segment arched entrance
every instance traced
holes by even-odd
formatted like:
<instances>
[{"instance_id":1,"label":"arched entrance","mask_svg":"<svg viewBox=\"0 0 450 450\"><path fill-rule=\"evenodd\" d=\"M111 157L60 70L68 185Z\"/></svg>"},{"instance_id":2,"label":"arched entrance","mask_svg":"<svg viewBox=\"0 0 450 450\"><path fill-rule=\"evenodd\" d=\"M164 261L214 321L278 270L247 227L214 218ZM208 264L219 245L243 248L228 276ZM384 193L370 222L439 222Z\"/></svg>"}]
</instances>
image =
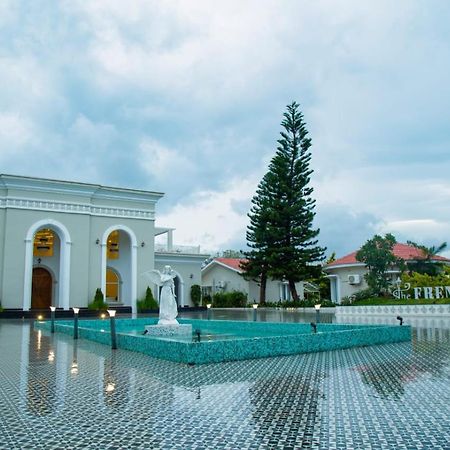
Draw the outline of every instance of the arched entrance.
<instances>
[{"instance_id":1,"label":"arched entrance","mask_svg":"<svg viewBox=\"0 0 450 450\"><path fill-rule=\"evenodd\" d=\"M115 302L132 307L133 312L136 312L136 302L137 280L136 270L137 252L137 243L135 235L131 229L123 225L110 226L104 233L102 240L102 289L108 302ZM117 294L114 292L117 288Z\"/></svg>"},{"instance_id":2,"label":"arched entrance","mask_svg":"<svg viewBox=\"0 0 450 450\"><path fill-rule=\"evenodd\" d=\"M42 267L37 267L33 269L32 276L32 285L31 308L34 309L47 309L51 306L52 302L52 298L53 282L52 277L49 271Z\"/></svg>"},{"instance_id":3,"label":"arched entrance","mask_svg":"<svg viewBox=\"0 0 450 450\"><path fill-rule=\"evenodd\" d=\"M55 298L51 299L54 306L61 307L65 309L69 309L70 265L71 241L69 233L66 227L61 223L55 220L48 218L34 223L28 230L25 240L25 260L23 309L28 311L31 307L36 308L32 305L33 273L35 268L49 268L52 274L52 285L57 284L58 289L53 293Z\"/></svg>"}]
</instances>

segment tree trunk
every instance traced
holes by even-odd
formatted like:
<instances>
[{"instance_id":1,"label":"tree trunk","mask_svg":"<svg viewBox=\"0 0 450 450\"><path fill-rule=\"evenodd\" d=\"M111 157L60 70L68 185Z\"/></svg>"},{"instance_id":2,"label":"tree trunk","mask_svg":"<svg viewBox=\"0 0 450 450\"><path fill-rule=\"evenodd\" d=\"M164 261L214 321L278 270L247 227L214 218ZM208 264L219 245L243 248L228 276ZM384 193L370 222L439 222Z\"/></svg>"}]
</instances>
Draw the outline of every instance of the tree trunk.
<instances>
[{"instance_id":1,"label":"tree trunk","mask_svg":"<svg viewBox=\"0 0 450 450\"><path fill-rule=\"evenodd\" d=\"M259 302L260 306L261 306L265 305L266 301L266 289L267 279L267 275L266 273L262 273L261 275L260 286L260 295Z\"/></svg>"},{"instance_id":2,"label":"tree trunk","mask_svg":"<svg viewBox=\"0 0 450 450\"><path fill-rule=\"evenodd\" d=\"M292 298L295 303L298 303L299 301L299 297L296 288L295 284L292 280L288 280L290 290Z\"/></svg>"}]
</instances>

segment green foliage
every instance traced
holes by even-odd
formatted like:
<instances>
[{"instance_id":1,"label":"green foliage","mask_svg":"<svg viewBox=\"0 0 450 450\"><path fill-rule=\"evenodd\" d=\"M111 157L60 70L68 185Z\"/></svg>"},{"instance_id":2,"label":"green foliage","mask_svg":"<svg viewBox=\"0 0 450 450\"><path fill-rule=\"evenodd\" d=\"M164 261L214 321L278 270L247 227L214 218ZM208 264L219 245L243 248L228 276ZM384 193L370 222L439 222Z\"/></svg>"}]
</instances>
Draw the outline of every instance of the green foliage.
<instances>
[{"instance_id":1,"label":"green foliage","mask_svg":"<svg viewBox=\"0 0 450 450\"><path fill-rule=\"evenodd\" d=\"M321 265L315 266L315 270L312 274L312 278L308 279L307 281L315 285L319 288L319 292L320 294L318 298L323 299L330 299L331 295L330 280L323 271ZM312 296L309 293L308 297Z\"/></svg>"},{"instance_id":2,"label":"green foliage","mask_svg":"<svg viewBox=\"0 0 450 450\"><path fill-rule=\"evenodd\" d=\"M88 309L91 310L105 310L109 307L108 306L104 299L104 296L100 288L97 288L95 294L93 301L88 305Z\"/></svg>"},{"instance_id":3,"label":"green foliage","mask_svg":"<svg viewBox=\"0 0 450 450\"><path fill-rule=\"evenodd\" d=\"M141 312L145 310L158 310L159 307L158 304L154 298L152 291L149 286L148 288L147 286L146 293L146 294L144 298L137 301L137 308L138 312Z\"/></svg>"},{"instance_id":4,"label":"green foliage","mask_svg":"<svg viewBox=\"0 0 450 450\"><path fill-rule=\"evenodd\" d=\"M364 276L368 285L377 295L381 295L387 293L390 285L386 275L387 271L396 267L404 268L404 264L403 260L393 255L393 248L396 243L395 237L391 234L386 234L385 237L378 235L367 241L356 254L356 259L365 263L368 269L368 273Z\"/></svg>"},{"instance_id":5,"label":"green foliage","mask_svg":"<svg viewBox=\"0 0 450 450\"><path fill-rule=\"evenodd\" d=\"M212 304L212 299L211 295L207 294L202 296L202 303L205 307L208 304Z\"/></svg>"},{"instance_id":6,"label":"green foliage","mask_svg":"<svg viewBox=\"0 0 450 450\"><path fill-rule=\"evenodd\" d=\"M445 242L438 246L434 246L428 247L421 245L411 241L407 241L408 245L410 245L420 250L423 256L417 260L412 262L408 262L408 269L413 272L416 272L422 274L427 274L431 276L436 276L442 271L444 266L442 262L436 261L436 256L447 248L447 243Z\"/></svg>"},{"instance_id":7,"label":"green foliage","mask_svg":"<svg viewBox=\"0 0 450 450\"><path fill-rule=\"evenodd\" d=\"M230 292L222 292L214 294L212 298L212 303L213 307L220 308L220 307L224 308L233 307L245 307L247 303L247 296L244 292L236 291Z\"/></svg>"},{"instance_id":8,"label":"green foliage","mask_svg":"<svg viewBox=\"0 0 450 450\"><path fill-rule=\"evenodd\" d=\"M450 285L450 267L444 265L440 274L434 276L424 273L419 273L415 272L409 273L403 273L401 279L403 284L410 283L411 287L411 291L415 287L425 287L446 286Z\"/></svg>"},{"instance_id":9,"label":"green foliage","mask_svg":"<svg viewBox=\"0 0 450 450\"><path fill-rule=\"evenodd\" d=\"M289 282L290 290L295 301L299 300L294 283L311 278L311 263L323 260L325 249L318 246L317 236L320 230L313 228L315 200L311 197L313 190L309 185L310 177L313 172L309 167L311 156L309 149L311 144L299 105L294 102L287 107L282 124L283 129L277 150L269 165L269 169L259 184L255 195L252 200L252 207L249 213L250 224L247 229L247 241L251 250L245 254L248 262L243 266L246 278L259 279L261 288L260 304L265 301L265 286L267 277L280 280L285 279Z\"/></svg>"},{"instance_id":10,"label":"green foliage","mask_svg":"<svg viewBox=\"0 0 450 450\"><path fill-rule=\"evenodd\" d=\"M197 284L195 284L191 286L190 294L193 305L197 307L198 306L200 305L201 301L201 287Z\"/></svg>"}]
</instances>

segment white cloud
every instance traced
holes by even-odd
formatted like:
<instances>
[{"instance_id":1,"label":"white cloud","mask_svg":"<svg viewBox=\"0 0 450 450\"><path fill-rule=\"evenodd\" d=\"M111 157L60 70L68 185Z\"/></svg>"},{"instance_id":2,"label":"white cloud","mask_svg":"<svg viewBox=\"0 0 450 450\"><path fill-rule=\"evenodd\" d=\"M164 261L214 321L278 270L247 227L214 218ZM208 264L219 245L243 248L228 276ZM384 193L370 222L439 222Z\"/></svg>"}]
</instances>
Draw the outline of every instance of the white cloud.
<instances>
[{"instance_id":1,"label":"white cloud","mask_svg":"<svg viewBox=\"0 0 450 450\"><path fill-rule=\"evenodd\" d=\"M7 154L10 151L16 151L17 147L21 147L27 143L30 142L33 136L33 125L25 118L16 113L0 113L0 147L2 150L2 156L4 156L4 150Z\"/></svg>"},{"instance_id":2,"label":"white cloud","mask_svg":"<svg viewBox=\"0 0 450 450\"><path fill-rule=\"evenodd\" d=\"M192 195L189 203L184 202L173 207L169 213L162 215L158 215L158 224L172 226L177 229L175 236L177 242L189 245L197 245L201 243L202 251L214 252L222 248L227 247L227 243L237 240L244 241L247 224L247 216L236 210L235 202L249 201L254 194L257 183L256 179L246 179L233 179L220 191L205 191Z\"/></svg>"},{"instance_id":3,"label":"white cloud","mask_svg":"<svg viewBox=\"0 0 450 450\"><path fill-rule=\"evenodd\" d=\"M194 164L178 152L163 145L157 141L148 137L143 139L139 146L139 151L137 156L140 164L148 174L157 179L163 179L168 180L168 184L176 183L177 179L190 176L194 170Z\"/></svg>"}]
</instances>

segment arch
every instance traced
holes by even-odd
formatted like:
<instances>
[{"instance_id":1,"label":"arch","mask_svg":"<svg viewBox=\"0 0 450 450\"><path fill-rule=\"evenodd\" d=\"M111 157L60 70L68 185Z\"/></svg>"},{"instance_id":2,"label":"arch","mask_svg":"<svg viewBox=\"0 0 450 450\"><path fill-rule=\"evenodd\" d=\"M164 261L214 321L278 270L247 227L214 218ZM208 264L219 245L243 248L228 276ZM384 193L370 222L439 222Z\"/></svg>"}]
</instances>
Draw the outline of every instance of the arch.
<instances>
[{"instance_id":1,"label":"arch","mask_svg":"<svg viewBox=\"0 0 450 450\"><path fill-rule=\"evenodd\" d=\"M35 233L40 229L46 227L51 228L58 236L60 240L60 253L59 282L59 306L65 309L69 309L70 281L70 260L71 240L69 230L60 222L49 218L36 221L28 230L25 240L25 260L24 285L23 310L29 310L31 306L32 272L33 268L33 242Z\"/></svg>"},{"instance_id":2,"label":"arch","mask_svg":"<svg viewBox=\"0 0 450 450\"><path fill-rule=\"evenodd\" d=\"M124 231L128 235L131 242L131 285L130 294L131 298L130 300L133 314L137 312L137 305L136 307L137 295L137 239L135 234L132 229L125 225L121 224L117 224L109 227L104 231L101 242L102 251L101 254L101 289L104 294L106 291L106 280L107 258L107 241L108 237L112 231L119 230Z\"/></svg>"}]
</instances>

